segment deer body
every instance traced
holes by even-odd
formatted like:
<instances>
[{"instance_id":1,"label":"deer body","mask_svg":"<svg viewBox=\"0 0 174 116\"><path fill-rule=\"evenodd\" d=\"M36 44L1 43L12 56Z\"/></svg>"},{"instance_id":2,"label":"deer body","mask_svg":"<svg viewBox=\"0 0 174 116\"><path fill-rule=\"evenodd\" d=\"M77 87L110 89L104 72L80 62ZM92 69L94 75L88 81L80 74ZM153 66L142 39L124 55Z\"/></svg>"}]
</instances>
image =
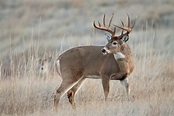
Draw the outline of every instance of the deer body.
<instances>
[{"instance_id":1,"label":"deer body","mask_svg":"<svg viewBox=\"0 0 174 116\"><path fill-rule=\"evenodd\" d=\"M76 47L68 50L59 56L59 57L56 62L56 68L62 78L62 82L60 86L57 90L55 95L54 96L54 104L56 109L57 109L59 101L66 92L69 99L69 101L73 107L75 107L74 98L75 95L79 89L86 78L88 78L101 79L105 97L105 101L107 99L109 92L109 84L110 80L120 80L121 84L125 86L126 91L128 99L129 99L129 86L127 78L128 76L133 70L134 69L133 58L130 47L129 47L128 43L126 43L129 38L129 35L127 35L131 32L130 23L130 19L128 15L128 27L125 27L123 23L122 22L123 27L121 27L117 26L118 27L122 29L122 32L120 36L115 36L116 31L116 27L115 27L113 31L110 28L113 16L111 17L108 28L107 26L106 28L105 21L105 16L104 14L103 23L104 27L101 27L101 25L99 22L99 26L96 26L94 21L94 27L100 30L103 30L108 32L112 34L110 39L108 39L108 42L106 46L86 46ZM128 31L125 34L123 30L124 30ZM135 21L132 27L132 29L135 23Z\"/></svg>"},{"instance_id":2,"label":"deer body","mask_svg":"<svg viewBox=\"0 0 174 116\"><path fill-rule=\"evenodd\" d=\"M109 54L103 55L101 51L101 49L105 46L83 46L79 47L73 48L60 55L57 61L60 63L56 65L60 72L62 79L62 83L57 92L60 93L59 100L63 95L65 93L68 91L67 97L68 96L70 102L74 107L75 105L74 100L74 96L81 85L82 82L87 78L98 79L102 79L103 86L105 97L106 100L109 92L109 81L112 80L117 80L124 81L127 77L130 74L124 74L120 76L113 76L116 74L121 71L120 70L119 65L118 66L117 60L114 56L114 54ZM131 73L132 72L134 67L133 62L132 54L129 46L126 42L123 46L120 46L120 52L124 54L126 61L127 59L128 70L130 69L129 73Z\"/></svg>"},{"instance_id":3,"label":"deer body","mask_svg":"<svg viewBox=\"0 0 174 116\"><path fill-rule=\"evenodd\" d=\"M110 54L104 55L101 53L101 49L105 46L83 46L79 47L73 48L64 53L58 58L60 63L60 73L63 77L64 75L64 71L67 73L65 74L69 73L73 75L75 75L80 74L86 78L94 78L91 76L98 76L98 79L101 79L101 75L103 74L107 74L109 77L109 79L111 75L118 72L119 71L119 67L116 60L114 56L114 54ZM130 49L127 43L124 43L127 44L122 47L122 48L126 48L126 50L122 50L123 53L126 57L131 68L130 73L133 71L133 62L132 55L130 58L131 52L130 50L127 54L127 49ZM113 80L120 80L122 79L116 78ZM71 67L70 69L66 67ZM124 47L127 46L128 48Z\"/></svg>"},{"instance_id":4,"label":"deer body","mask_svg":"<svg viewBox=\"0 0 174 116\"><path fill-rule=\"evenodd\" d=\"M63 72L65 69L67 74L68 73L69 73L73 75L77 75L77 74L88 77L93 75L98 76L100 76L100 73L105 73L101 70L105 67L113 67L113 70L117 71L118 69L118 67L115 60L114 61L114 57L112 54L104 55L101 52L101 48L102 50L103 46L81 46L83 47L79 47L73 48L69 50L64 53L59 57L60 61L60 68L62 76L64 75ZM106 66L103 66L105 61L106 63L108 59L113 59L108 62L111 62L104 65ZM113 62L115 65L116 66L112 66ZM94 58L96 58L101 58L98 60ZM72 67L69 69L67 69L67 67ZM97 77L100 78L102 77ZM72 55L69 55L70 54Z\"/></svg>"}]
</instances>

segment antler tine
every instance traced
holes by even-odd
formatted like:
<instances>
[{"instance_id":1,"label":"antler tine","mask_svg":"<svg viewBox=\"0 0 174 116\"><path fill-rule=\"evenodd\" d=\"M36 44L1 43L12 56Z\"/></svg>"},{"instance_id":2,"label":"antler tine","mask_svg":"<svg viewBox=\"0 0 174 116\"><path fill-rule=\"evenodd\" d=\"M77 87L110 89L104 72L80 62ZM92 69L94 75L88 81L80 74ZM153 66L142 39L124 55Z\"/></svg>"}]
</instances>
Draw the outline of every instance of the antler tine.
<instances>
[{"instance_id":1,"label":"antler tine","mask_svg":"<svg viewBox=\"0 0 174 116\"><path fill-rule=\"evenodd\" d=\"M101 25L99 21L98 22L99 27L101 27Z\"/></svg>"},{"instance_id":2,"label":"antler tine","mask_svg":"<svg viewBox=\"0 0 174 116\"><path fill-rule=\"evenodd\" d=\"M129 14L127 14L128 18L128 27L130 27L130 19Z\"/></svg>"},{"instance_id":3,"label":"antler tine","mask_svg":"<svg viewBox=\"0 0 174 116\"><path fill-rule=\"evenodd\" d=\"M104 27L106 27L105 24L105 15L104 13L103 22Z\"/></svg>"},{"instance_id":4,"label":"antler tine","mask_svg":"<svg viewBox=\"0 0 174 116\"><path fill-rule=\"evenodd\" d=\"M125 26L122 20L121 19L122 27L117 25L113 25L115 26L121 29L122 29L121 35L119 36L118 37L118 38L122 38L124 35L128 35L132 30L135 25L136 19L136 17L133 24L134 25L130 26L131 25L130 22L131 22L130 19L129 15L127 13L128 17L128 26ZM128 32L124 33L124 30Z\"/></svg>"},{"instance_id":5,"label":"antler tine","mask_svg":"<svg viewBox=\"0 0 174 116\"><path fill-rule=\"evenodd\" d=\"M132 27L130 27L130 18L129 15L127 14L128 15L128 26L124 26L124 24L123 21L121 19L122 27L119 26L117 25L113 25L121 29L127 31L127 34L129 34L132 30L135 24L135 21L134 21L134 24L132 25ZM135 19L135 20L137 20Z\"/></svg>"},{"instance_id":6,"label":"antler tine","mask_svg":"<svg viewBox=\"0 0 174 116\"><path fill-rule=\"evenodd\" d=\"M116 31L116 27L114 27L114 31L113 32L115 36Z\"/></svg>"},{"instance_id":7,"label":"antler tine","mask_svg":"<svg viewBox=\"0 0 174 116\"><path fill-rule=\"evenodd\" d=\"M136 16L133 24L131 28L133 29L135 25L137 17Z\"/></svg>"},{"instance_id":8,"label":"antler tine","mask_svg":"<svg viewBox=\"0 0 174 116\"><path fill-rule=\"evenodd\" d=\"M101 30L103 30L109 32L112 36L113 38L115 35L116 30L115 28L113 32L110 28L113 17L114 13L112 16L109 22L109 26L107 28L106 26L105 19L105 15L104 13L103 22L103 27L102 27L100 22L98 20L98 27L95 23L95 21L93 22L93 26L98 29Z\"/></svg>"},{"instance_id":9,"label":"antler tine","mask_svg":"<svg viewBox=\"0 0 174 116\"><path fill-rule=\"evenodd\" d=\"M121 21L123 28L124 26L124 24L122 20ZM121 35L123 35L124 30L122 29Z\"/></svg>"},{"instance_id":10,"label":"antler tine","mask_svg":"<svg viewBox=\"0 0 174 116\"><path fill-rule=\"evenodd\" d=\"M113 36L113 34L112 30L102 27L101 28L101 24L99 22L99 26L96 26L95 22L94 20L93 25L94 27L100 30L103 30L108 32L112 34Z\"/></svg>"},{"instance_id":11,"label":"antler tine","mask_svg":"<svg viewBox=\"0 0 174 116\"><path fill-rule=\"evenodd\" d=\"M124 24L122 20L121 21L123 28L124 26Z\"/></svg>"},{"instance_id":12,"label":"antler tine","mask_svg":"<svg viewBox=\"0 0 174 116\"><path fill-rule=\"evenodd\" d=\"M111 23L113 19L114 13L113 13L109 22L108 29L111 25Z\"/></svg>"}]
</instances>

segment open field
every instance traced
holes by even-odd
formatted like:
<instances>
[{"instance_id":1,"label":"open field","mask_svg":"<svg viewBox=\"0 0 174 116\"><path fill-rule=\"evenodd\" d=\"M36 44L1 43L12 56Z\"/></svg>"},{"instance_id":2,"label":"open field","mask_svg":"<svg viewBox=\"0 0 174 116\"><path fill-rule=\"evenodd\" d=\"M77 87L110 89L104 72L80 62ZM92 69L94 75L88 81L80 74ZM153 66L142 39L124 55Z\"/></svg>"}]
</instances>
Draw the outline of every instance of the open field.
<instances>
[{"instance_id":1,"label":"open field","mask_svg":"<svg viewBox=\"0 0 174 116\"><path fill-rule=\"evenodd\" d=\"M0 62L1 70L4 68L10 70L6 77L2 76L2 71L0 77L0 115L20 115L45 116L49 115L53 116L60 115L60 116L73 115L86 116L90 115L103 116L114 115L123 116L127 115L136 116L164 116L172 116L174 113L174 43L174 4L173 0L156 0L152 1L136 0L129 1L125 0L108 0L110 1L98 0L94 1L90 0L86 1L74 0L17 0L1 0L0 3ZM84 84L75 97L77 107L76 111L73 110L68 102L66 95L60 100L60 108L58 112L55 112L53 105L53 94L61 82L61 77L54 72L45 79L41 78L37 75L38 63L39 59L45 56L52 56L55 60L60 53L70 48L81 45L106 45L105 33L94 30L92 23L95 20L101 20L104 13L107 13L107 18L111 16L112 13L115 13L113 22L116 24L120 24L120 19L126 22L126 13L130 14L131 18L137 17L137 22L135 28L131 33L129 42L134 54L135 69L129 78L131 91L130 96L131 101L127 101L125 91L119 81L111 81L111 87L108 101L104 102L104 96L102 88L101 80L88 79Z\"/></svg>"}]
</instances>

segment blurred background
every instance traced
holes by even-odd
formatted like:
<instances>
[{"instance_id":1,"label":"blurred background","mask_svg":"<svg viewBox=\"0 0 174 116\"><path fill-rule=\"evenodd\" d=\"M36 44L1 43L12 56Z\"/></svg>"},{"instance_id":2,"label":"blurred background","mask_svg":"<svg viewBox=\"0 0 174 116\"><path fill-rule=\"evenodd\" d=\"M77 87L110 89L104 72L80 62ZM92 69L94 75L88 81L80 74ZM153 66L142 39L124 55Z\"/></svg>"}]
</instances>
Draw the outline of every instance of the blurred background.
<instances>
[{"instance_id":1,"label":"blurred background","mask_svg":"<svg viewBox=\"0 0 174 116\"><path fill-rule=\"evenodd\" d=\"M100 44L104 45L106 43L105 36L104 32L98 33L98 30L95 30L92 24L94 20L98 21L102 21L103 14L106 14L106 18L109 19L114 12L114 17L113 24L121 25L120 19L127 23L127 13L130 15L131 19L137 18L136 24L133 33L132 31L133 37L137 36L136 32L138 32L149 29L153 29L156 31L160 30L160 32L156 32L156 36L161 37L158 39L165 39L165 45L170 44L170 39L172 39L174 32L174 1L172 0L132 0L131 1L127 0L87 0L0 0L0 5L0 57L3 57L10 52L10 48L12 48L13 52L23 52L27 49L33 44L33 40L37 42L39 46L57 49L60 49L60 45L63 40L63 46L71 46L74 41L79 42L80 45Z\"/></svg>"}]
</instances>

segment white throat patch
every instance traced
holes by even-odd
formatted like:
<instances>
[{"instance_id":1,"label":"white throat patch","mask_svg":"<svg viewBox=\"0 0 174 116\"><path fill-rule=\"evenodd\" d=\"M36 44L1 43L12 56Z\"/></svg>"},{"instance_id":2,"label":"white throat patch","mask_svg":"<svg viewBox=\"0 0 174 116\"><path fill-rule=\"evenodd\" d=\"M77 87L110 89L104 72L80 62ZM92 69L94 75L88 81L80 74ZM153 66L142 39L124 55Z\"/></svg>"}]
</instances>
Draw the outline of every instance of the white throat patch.
<instances>
[{"instance_id":1,"label":"white throat patch","mask_svg":"<svg viewBox=\"0 0 174 116\"><path fill-rule=\"evenodd\" d=\"M120 52L116 52L118 53L114 54L115 59L120 59L125 58L125 55Z\"/></svg>"}]
</instances>

